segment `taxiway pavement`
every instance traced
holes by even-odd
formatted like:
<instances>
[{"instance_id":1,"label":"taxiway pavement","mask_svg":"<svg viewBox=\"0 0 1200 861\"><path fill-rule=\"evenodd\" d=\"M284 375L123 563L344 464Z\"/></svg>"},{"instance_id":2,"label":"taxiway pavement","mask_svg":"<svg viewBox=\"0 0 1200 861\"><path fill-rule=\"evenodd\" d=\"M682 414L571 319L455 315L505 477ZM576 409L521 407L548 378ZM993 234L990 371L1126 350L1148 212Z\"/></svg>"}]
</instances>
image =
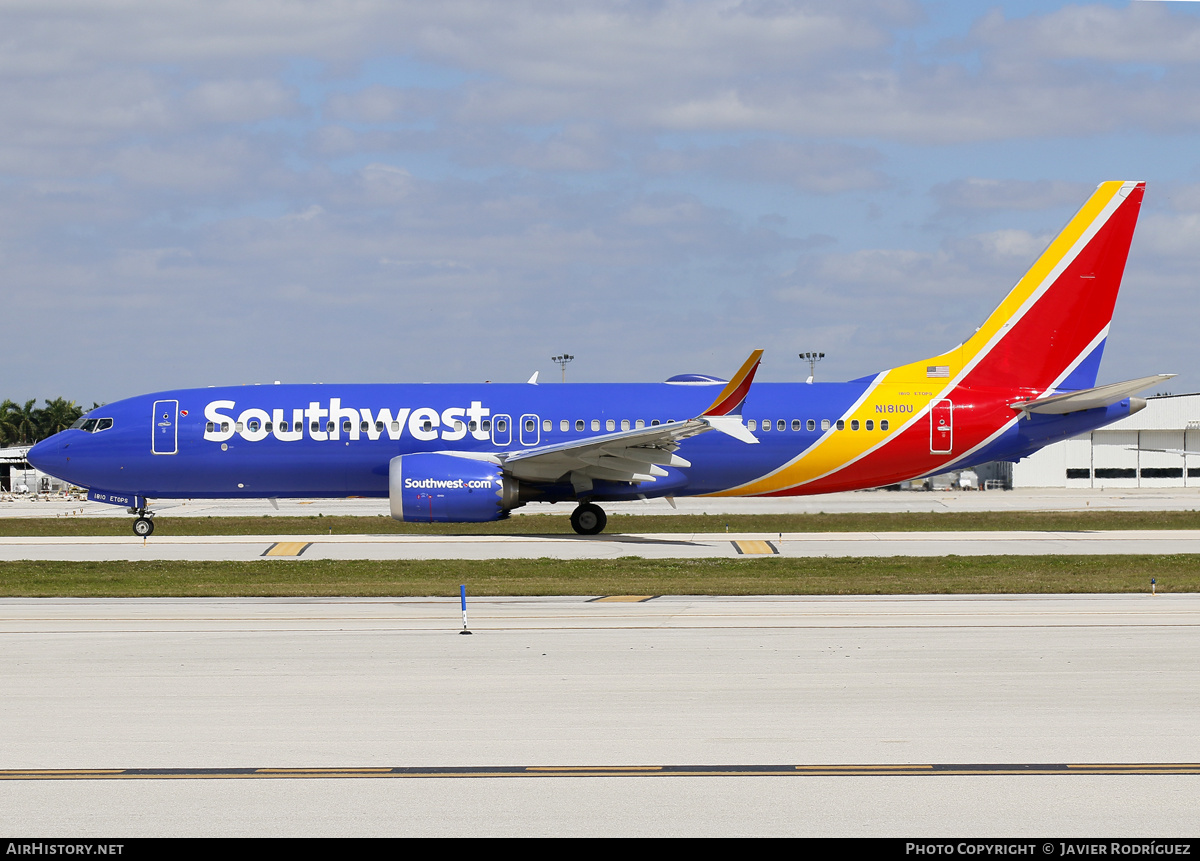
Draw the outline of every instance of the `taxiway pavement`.
<instances>
[{"instance_id":1,"label":"taxiway pavement","mask_svg":"<svg viewBox=\"0 0 1200 861\"><path fill-rule=\"evenodd\" d=\"M1125 510L1129 511L1161 511L1200 510L1200 488L1161 488L1083 489L1028 488L1009 491L974 491L898 492L870 490L797 497L736 498L698 497L676 499L674 508L665 499L603 503L608 514L667 515L680 513L725 514L940 512ZM154 500L151 507L169 517L239 516L256 517L291 516L387 516L387 499L279 499L274 506L266 499L234 500ZM0 517L129 517L123 508L73 497L53 496L40 497L0 495ZM514 518L540 514L569 517L571 504L531 503L513 511Z\"/></svg>"},{"instance_id":2,"label":"taxiway pavement","mask_svg":"<svg viewBox=\"0 0 1200 861\"><path fill-rule=\"evenodd\" d=\"M792 557L877 557L910 556L1200 554L1200 530L1129 530L1062 532L1044 531L846 533L723 533L605 534L594 536L530 534L490 535L322 535L174 536L161 531L147 539L128 537L0 537L0 561L29 560L82 561L279 561L289 559L369 559L374 560L544 558L567 559L754 557L776 555Z\"/></svg>"}]
</instances>

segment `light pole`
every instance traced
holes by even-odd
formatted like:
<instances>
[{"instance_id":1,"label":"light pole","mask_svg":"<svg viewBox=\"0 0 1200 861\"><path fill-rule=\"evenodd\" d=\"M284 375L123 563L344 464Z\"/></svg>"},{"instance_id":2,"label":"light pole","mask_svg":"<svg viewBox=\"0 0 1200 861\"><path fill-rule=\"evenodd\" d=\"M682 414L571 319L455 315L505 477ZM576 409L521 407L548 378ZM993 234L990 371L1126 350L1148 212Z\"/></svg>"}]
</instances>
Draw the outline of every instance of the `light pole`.
<instances>
[{"instance_id":1,"label":"light pole","mask_svg":"<svg viewBox=\"0 0 1200 861\"><path fill-rule=\"evenodd\" d=\"M562 371L562 382L565 382L565 366L572 361L575 357L572 355L565 353L561 355L552 357L552 361L553 361L559 364Z\"/></svg>"},{"instance_id":2,"label":"light pole","mask_svg":"<svg viewBox=\"0 0 1200 861\"><path fill-rule=\"evenodd\" d=\"M798 354L801 359L810 362L810 374L807 380L810 384L814 381L815 373L815 367L816 363L823 359L825 355L823 352L805 352Z\"/></svg>"}]
</instances>

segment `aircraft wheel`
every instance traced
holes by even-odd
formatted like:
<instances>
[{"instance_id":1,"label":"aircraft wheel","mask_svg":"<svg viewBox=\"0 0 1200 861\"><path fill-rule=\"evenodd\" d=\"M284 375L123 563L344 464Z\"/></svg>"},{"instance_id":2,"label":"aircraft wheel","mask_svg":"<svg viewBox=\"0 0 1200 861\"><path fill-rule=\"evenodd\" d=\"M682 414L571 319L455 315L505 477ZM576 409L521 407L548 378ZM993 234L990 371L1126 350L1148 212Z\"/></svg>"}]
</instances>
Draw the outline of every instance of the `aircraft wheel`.
<instances>
[{"instance_id":1,"label":"aircraft wheel","mask_svg":"<svg viewBox=\"0 0 1200 861\"><path fill-rule=\"evenodd\" d=\"M605 512L598 506L588 502L577 507L571 516L571 524L574 531L582 535L593 535L601 533L606 526L607 520Z\"/></svg>"},{"instance_id":2,"label":"aircraft wheel","mask_svg":"<svg viewBox=\"0 0 1200 861\"><path fill-rule=\"evenodd\" d=\"M133 530L136 535L144 538L150 536L154 530L154 524L151 519L144 517L140 517L133 522Z\"/></svg>"}]
</instances>

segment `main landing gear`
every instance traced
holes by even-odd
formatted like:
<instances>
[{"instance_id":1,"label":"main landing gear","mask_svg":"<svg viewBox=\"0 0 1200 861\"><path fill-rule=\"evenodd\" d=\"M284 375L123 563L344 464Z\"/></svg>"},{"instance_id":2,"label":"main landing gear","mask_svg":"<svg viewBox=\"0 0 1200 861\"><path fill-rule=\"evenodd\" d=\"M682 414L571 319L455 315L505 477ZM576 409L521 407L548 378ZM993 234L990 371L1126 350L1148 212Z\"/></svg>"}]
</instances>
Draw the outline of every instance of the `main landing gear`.
<instances>
[{"instance_id":1,"label":"main landing gear","mask_svg":"<svg viewBox=\"0 0 1200 861\"><path fill-rule=\"evenodd\" d=\"M586 502L580 504L573 512L570 519L572 527L576 533L583 535L595 535L603 531L607 523L607 517L603 509L594 504Z\"/></svg>"},{"instance_id":2,"label":"main landing gear","mask_svg":"<svg viewBox=\"0 0 1200 861\"><path fill-rule=\"evenodd\" d=\"M146 538L153 534L154 528L154 523L152 519L154 512L148 510L144 507L137 509L130 508L129 513L139 515L133 524L133 532L139 537Z\"/></svg>"}]
</instances>

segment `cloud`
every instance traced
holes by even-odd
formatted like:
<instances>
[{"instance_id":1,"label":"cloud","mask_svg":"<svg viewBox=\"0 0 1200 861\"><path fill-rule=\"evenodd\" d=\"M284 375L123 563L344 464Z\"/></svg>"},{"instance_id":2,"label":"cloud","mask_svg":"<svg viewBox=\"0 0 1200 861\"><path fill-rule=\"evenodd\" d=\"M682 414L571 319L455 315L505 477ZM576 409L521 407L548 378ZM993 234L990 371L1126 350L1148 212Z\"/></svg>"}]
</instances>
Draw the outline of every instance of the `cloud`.
<instances>
[{"instance_id":1,"label":"cloud","mask_svg":"<svg viewBox=\"0 0 1200 861\"><path fill-rule=\"evenodd\" d=\"M971 37L988 46L1003 58L1034 58L1045 61L1088 60L1112 63L1200 64L1200 20L1177 11L1165 3L1132 2L1122 9L1101 5L1071 5L1040 15L1008 20L1000 9L992 9L972 27Z\"/></svg>"},{"instance_id":2,"label":"cloud","mask_svg":"<svg viewBox=\"0 0 1200 861\"><path fill-rule=\"evenodd\" d=\"M708 148L661 149L646 156L642 161L644 167L654 172L667 173L683 172L708 174L736 181L788 186L799 191L829 194L853 190L885 188L890 182L879 168L884 159L879 152L870 148L841 144L808 144L788 141L756 140L737 145Z\"/></svg>"},{"instance_id":3,"label":"cloud","mask_svg":"<svg viewBox=\"0 0 1200 861\"><path fill-rule=\"evenodd\" d=\"M1196 264L1194 158L1180 143L1200 128L1195 15L1166 8L1071 6L1016 18L979 8L974 26L924 18L922 6L902 0L700 0L544 2L333 0L329 3L47 0L6 9L0 66L0 258L14 315L72 345L72 354L41 359L22 381L80 380L73 397L106 399L136 390L243 378L526 379L547 348L576 352L576 379L645 379L689 369L726 373L758 343L784 358L803 348L827 349L826 373L853 376L962 339L1033 260L1064 207L1076 207L1112 165L1152 165L1172 192L1169 204L1149 203L1129 270L1151 309L1155 289L1172 296L1169 321L1142 321L1141 345L1182 344L1187 281ZM119 378L76 353L100 354L113 342L156 356ZM28 367L18 344L0 344L0 364ZM765 369L766 379L788 377L782 359Z\"/></svg>"},{"instance_id":4,"label":"cloud","mask_svg":"<svg viewBox=\"0 0 1200 861\"><path fill-rule=\"evenodd\" d=\"M1063 206L1077 206L1088 197L1093 189L1086 184L1054 180L1003 180L969 177L935 185L930 192L938 205L938 216L954 216L966 214L1011 211L1037 211L1057 208Z\"/></svg>"}]
</instances>

